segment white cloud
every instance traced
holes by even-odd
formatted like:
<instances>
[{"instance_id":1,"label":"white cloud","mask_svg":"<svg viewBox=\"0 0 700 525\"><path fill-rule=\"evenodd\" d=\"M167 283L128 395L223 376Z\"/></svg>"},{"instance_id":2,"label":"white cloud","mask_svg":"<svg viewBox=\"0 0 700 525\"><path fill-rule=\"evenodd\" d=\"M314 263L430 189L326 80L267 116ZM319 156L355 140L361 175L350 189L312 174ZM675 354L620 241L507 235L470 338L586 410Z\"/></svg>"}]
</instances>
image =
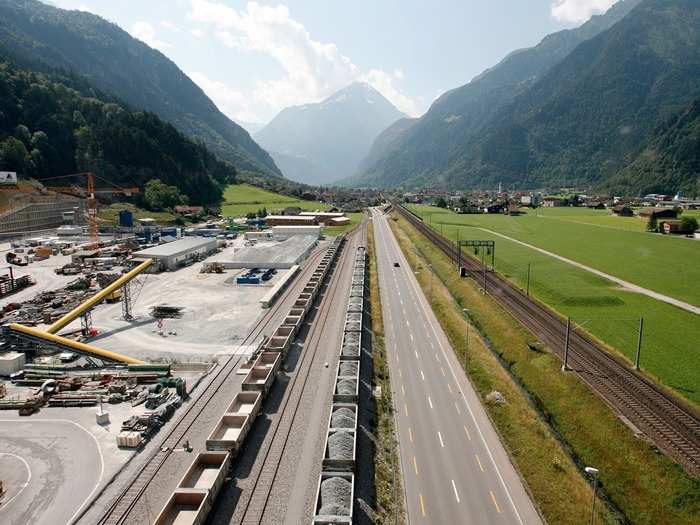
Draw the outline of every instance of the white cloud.
<instances>
[{"instance_id":1,"label":"white cloud","mask_svg":"<svg viewBox=\"0 0 700 525\"><path fill-rule=\"evenodd\" d=\"M148 22L139 21L133 24L131 31L132 36L142 41L153 48L163 50L168 48L171 46L163 41L157 38L154 27Z\"/></svg>"},{"instance_id":2,"label":"white cloud","mask_svg":"<svg viewBox=\"0 0 700 525\"><path fill-rule=\"evenodd\" d=\"M190 33L197 38L201 38L204 36L204 32L202 29L198 28L193 28L195 29L190 29Z\"/></svg>"},{"instance_id":3,"label":"white cloud","mask_svg":"<svg viewBox=\"0 0 700 525\"><path fill-rule=\"evenodd\" d=\"M259 120L257 115L251 110L249 102L249 97L238 91L231 88L224 83L216 80L212 80L202 73L198 72L194 72L187 74L213 101L222 112L234 120L251 121L255 121Z\"/></svg>"},{"instance_id":4,"label":"white cloud","mask_svg":"<svg viewBox=\"0 0 700 525\"><path fill-rule=\"evenodd\" d=\"M252 95L258 101L277 111L287 106L320 100L354 81L363 80L371 84L400 109L415 114L417 105L408 97L402 94L392 83L394 79L390 73L375 69L364 73L332 43L325 43L314 40L303 25L291 17L287 6L263 6L255 2L250 2L240 11L216 1L204 0L191 0L190 18L196 22L214 27L216 38L227 47L262 53L276 61L283 73L281 77L258 82Z\"/></svg>"},{"instance_id":5,"label":"white cloud","mask_svg":"<svg viewBox=\"0 0 700 525\"><path fill-rule=\"evenodd\" d=\"M551 7L551 13L553 17L562 22L581 23L589 19L592 15L603 13L609 9L618 0L555 0Z\"/></svg>"},{"instance_id":6,"label":"white cloud","mask_svg":"<svg viewBox=\"0 0 700 525\"><path fill-rule=\"evenodd\" d=\"M160 26L170 30L172 31L179 32L181 31L179 27L169 20L163 20L159 22Z\"/></svg>"}]
</instances>

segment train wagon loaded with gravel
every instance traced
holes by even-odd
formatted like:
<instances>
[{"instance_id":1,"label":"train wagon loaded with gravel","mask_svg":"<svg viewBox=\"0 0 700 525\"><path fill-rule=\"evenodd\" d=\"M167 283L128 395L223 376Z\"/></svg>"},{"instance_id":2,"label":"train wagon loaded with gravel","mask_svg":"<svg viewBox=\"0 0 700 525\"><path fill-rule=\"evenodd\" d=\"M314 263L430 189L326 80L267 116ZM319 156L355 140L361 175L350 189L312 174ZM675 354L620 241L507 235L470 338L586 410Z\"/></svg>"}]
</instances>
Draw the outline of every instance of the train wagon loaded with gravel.
<instances>
[{"instance_id":1,"label":"train wagon loaded with gravel","mask_svg":"<svg viewBox=\"0 0 700 525\"><path fill-rule=\"evenodd\" d=\"M312 525L351 525L353 516L354 486L354 474L350 472L322 471L319 478L315 506L315 514L312 521Z\"/></svg>"}]
</instances>

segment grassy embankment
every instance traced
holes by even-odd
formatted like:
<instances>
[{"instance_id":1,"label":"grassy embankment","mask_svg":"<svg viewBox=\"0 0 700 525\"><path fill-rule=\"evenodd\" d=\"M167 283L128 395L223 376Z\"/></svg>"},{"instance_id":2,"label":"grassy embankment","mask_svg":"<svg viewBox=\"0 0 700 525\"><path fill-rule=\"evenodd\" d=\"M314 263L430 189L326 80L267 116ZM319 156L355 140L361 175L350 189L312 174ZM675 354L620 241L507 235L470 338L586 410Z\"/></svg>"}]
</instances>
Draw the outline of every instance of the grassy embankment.
<instances>
[{"instance_id":1,"label":"grassy embankment","mask_svg":"<svg viewBox=\"0 0 700 525\"><path fill-rule=\"evenodd\" d=\"M154 218L160 225L171 223L176 219L177 215L170 212L153 212L142 209L127 203L116 203L106 207L100 208L97 215L100 223L106 223L112 225L117 225L119 219L118 215L121 210L127 209L133 212L134 220L145 218Z\"/></svg>"},{"instance_id":2,"label":"grassy embankment","mask_svg":"<svg viewBox=\"0 0 700 525\"><path fill-rule=\"evenodd\" d=\"M700 316L646 296L629 292L612 282L530 248L477 228L484 228L550 251L645 287L700 305L700 287L692 285L700 281L700 265L691 263L700 259L700 241L629 231L618 227L584 224L579 220L615 222L621 225L634 220L643 225L641 219L613 217L589 210L568 209L538 210L539 218L531 210L527 216L513 217L498 215L460 215L434 207L412 206L413 211L421 215L435 229L450 239L491 239L496 241L496 269L520 287L525 289L527 277L527 264L531 264L530 293L563 316L571 316L576 326L580 325L630 362L635 358L640 315L644 317L644 328L641 365L645 372L696 404L700 403L700 355L697 351L697 343L700 339Z\"/></svg>"},{"instance_id":3,"label":"grassy embankment","mask_svg":"<svg viewBox=\"0 0 700 525\"><path fill-rule=\"evenodd\" d=\"M268 212L273 212L278 211L287 207L298 207L304 210L320 210L328 208L326 204L315 201L309 201L275 193L247 184L234 184L227 187L224 194L224 199L221 206L223 216L240 216L256 212L262 208L267 208Z\"/></svg>"},{"instance_id":4,"label":"grassy embankment","mask_svg":"<svg viewBox=\"0 0 700 525\"><path fill-rule=\"evenodd\" d=\"M583 466L590 465L600 468L601 487L609 503L597 516L596 523L612 523L618 520L615 507L632 523L670 525L694 524L700 511L700 482L689 477L683 470L643 441L636 438L611 410L573 375L561 373L559 360L550 354L532 350L528 344L533 342L533 337L496 303L479 292L478 283L458 277L448 259L403 219L391 224L401 246L424 289L430 287L431 276L426 262L432 263L436 277L433 287L432 306L460 359L464 363L466 322L461 308L471 309L472 325L489 343L471 338L468 359L468 374L482 397L494 390L502 392L507 400L505 405L487 405L487 410L542 513L550 524L578 524L587 522L590 505L590 488L582 473Z\"/></svg>"},{"instance_id":5,"label":"grassy embankment","mask_svg":"<svg viewBox=\"0 0 700 525\"><path fill-rule=\"evenodd\" d=\"M374 522L381 525L400 524L405 522L404 500L401 485L401 478L395 427L390 375L384 342L384 332L376 262L373 229L371 222L368 227L368 253L370 264L369 270L373 352L373 383L381 388L381 398L375 398L376 418L375 473L376 505Z\"/></svg>"}]
</instances>

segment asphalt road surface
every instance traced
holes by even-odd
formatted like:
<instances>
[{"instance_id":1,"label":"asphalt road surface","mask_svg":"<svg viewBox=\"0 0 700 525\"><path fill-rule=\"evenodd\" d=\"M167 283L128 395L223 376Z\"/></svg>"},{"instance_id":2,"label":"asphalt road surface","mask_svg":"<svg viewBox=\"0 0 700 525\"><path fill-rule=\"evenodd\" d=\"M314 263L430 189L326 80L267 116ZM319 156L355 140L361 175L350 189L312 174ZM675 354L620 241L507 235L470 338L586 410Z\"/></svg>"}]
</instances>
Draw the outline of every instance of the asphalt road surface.
<instances>
[{"instance_id":1,"label":"asphalt road surface","mask_svg":"<svg viewBox=\"0 0 700 525\"><path fill-rule=\"evenodd\" d=\"M512 524L541 524L541 520L470 382L458 362L447 338L434 315L382 212L372 210L386 345L390 367L408 519L408 523Z\"/></svg>"}]
</instances>

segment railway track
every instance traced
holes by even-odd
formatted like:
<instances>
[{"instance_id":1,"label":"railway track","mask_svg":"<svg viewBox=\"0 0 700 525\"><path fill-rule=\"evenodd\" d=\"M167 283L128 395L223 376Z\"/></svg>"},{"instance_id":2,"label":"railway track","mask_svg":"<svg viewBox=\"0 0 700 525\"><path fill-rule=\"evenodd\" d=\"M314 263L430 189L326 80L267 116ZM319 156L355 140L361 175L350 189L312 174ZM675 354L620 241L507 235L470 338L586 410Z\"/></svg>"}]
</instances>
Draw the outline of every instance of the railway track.
<instances>
[{"instance_id":1,"label":"railway track","mask_svg":"<svg viewBox=\"0 0 700 525\"><path fill-rule=\"evenodd\" d=\"M163 466L170 455L204 411L207 405L234 373L242 358L240 355L230 355L218 370L195 401L189 405L174 426L170 429L162 440L159 448L149 459L146 464L130 481L108 508L98 523L102 525L118 525L126 522L128 515L133 511L142 495ZM243 345L252 344L261 337L278 312L285 306L285 301L295 289L293 285L288 287L272 308L262 317L255 324L242 343ZM307 265L297 281L302 282L315 267L313 263L319 259L324 252L320 249L308 259Z\"/></svg>"},{"instance_id":2,"label":"railway track","mask_svg":"<svg viewBox=\"0 0 700 525\"><path fill-rule=\"evenodd\" d=\"M331 280L327 282L324 294L319 303L320 307L317 311L305 341L306 350L302 355L302 360L298 369L287 386L287 392L280 407L280 415L268 431L272 437L266 443L262 452L262 461L257 463L249 477L253 479L253 485L236 505L243 509L240 521L241 525L256 525L262 523L266 515L266 509L272 490L291 432L297 412L305 390L310 372L320 345L320 339L325 322L332 310L338 290L337 281L341 278L342 272L336 274L338 267L345 263L347 254L352 252L346 246L352 242L348 239L342 249L343 251L334 264ZM352 232L352 237L359 236L362 241L364 228Z\"/></svg>"},{"instance_id":3,"label":"railway track","mask_svg":"<svg viewBox=\"0 0 700 525\"><path fill-rule=\"evenodd\" d=\"M643 376L614 358L585 334L571 330L567 364L592 390L658 447L680 464L693 476L700 477L700 419L694 409L685 406ZM526 296L522 291L494 272L483 273L481 264L469 256L460 256L461 263L468 271L485 275L485 280L479 279L490 295L563 360L566 329L566 322L550 310ZM419 217L397 204L394 208L435 245L454 261L458 252L456 246L426 225Z\"/></svg>"}]
</instances>

